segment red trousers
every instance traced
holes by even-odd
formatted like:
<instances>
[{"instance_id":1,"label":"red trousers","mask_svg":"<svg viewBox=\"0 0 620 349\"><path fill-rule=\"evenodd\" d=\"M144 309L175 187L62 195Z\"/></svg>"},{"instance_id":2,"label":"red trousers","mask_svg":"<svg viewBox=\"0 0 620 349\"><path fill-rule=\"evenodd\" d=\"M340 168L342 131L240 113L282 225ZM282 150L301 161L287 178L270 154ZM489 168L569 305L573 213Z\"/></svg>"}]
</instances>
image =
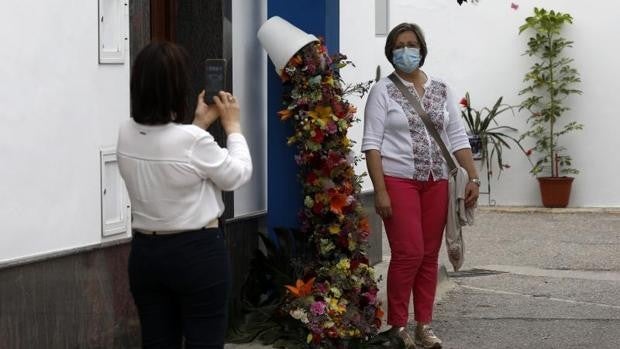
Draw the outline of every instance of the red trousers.
<instances>
[{"instance_id":1,"label":"red trousers","mask_svg":"<svg viewBox=\"0 0 620 349\"><path fill-rule=\"evenodd\" d=\"M423 323L431 322L432 317L438 270L438 257L447 217L448 195L448 180L430 181L421 181L385 176L385 185L391 201L392 217L383 220L391 251L391 258L388 271L387 284L388 314L388 324L399 327L407 325L409 302L413 294L415 321Z\"/></svg>"}]
</instances>

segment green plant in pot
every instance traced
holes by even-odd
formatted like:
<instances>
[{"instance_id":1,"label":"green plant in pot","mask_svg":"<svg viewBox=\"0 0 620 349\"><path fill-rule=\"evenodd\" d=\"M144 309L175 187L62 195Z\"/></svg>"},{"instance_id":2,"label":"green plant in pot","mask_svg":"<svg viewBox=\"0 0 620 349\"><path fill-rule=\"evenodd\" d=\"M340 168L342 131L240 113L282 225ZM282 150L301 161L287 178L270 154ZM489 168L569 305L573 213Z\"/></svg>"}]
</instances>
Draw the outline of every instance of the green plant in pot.
<instances>
[{"instance_id":1,"label":"green plant in pot","mask_svg":"<svg viewBox=\"0 0 620 349\"><path fill-rule=\"evenodd\" d=\"M492 175L492 169L494 162L498 166L498 177L503 170L510 167L504 160L503 156L504 152L504 147L511 149L510 144L516 145L524 152L525 152L518 139L509 134L517 132L516 128L498 124L497 117L501 114L509 110L513 112L514 107L506 104L502 103L503 97L499 97L492 108L485 107L478 109L472 107L471 100L468 92L460 102L462 116L467 126L470 143L475 160L482 160L482 167L486 167L488 175Z\"/></svg>"},{"instance_id":2,"label":"green plant in pot","mask_svg":"<svg viewBox=\"0 0 620 349\"><path fill-rule=\"evenodd\" d=\"M526 18L526 23L519 27L519 34L527 31L531 34L525 54L536 59L523 81L528 85L519 93L527 97L521 104L521 108L529 111L528 124L530 128L521 138L531 138L536 142L531 151L539 155L530 172L538 178L544 207L566 207L569 200L573 177L567 176L579 172L571 167L573 161L559 141L560 137L577 130L582 129L583 125L575 121L561 124L557 121L571 109L564 104L570 95L583 93L574 87L580 80L578 72L570 65L574 60L564 55L564 49L572 47L573 42L561 37L561 30L567 24L572 24L572 16L564 13L535 8L533 16Z\"/></svg>"}]
</instances>

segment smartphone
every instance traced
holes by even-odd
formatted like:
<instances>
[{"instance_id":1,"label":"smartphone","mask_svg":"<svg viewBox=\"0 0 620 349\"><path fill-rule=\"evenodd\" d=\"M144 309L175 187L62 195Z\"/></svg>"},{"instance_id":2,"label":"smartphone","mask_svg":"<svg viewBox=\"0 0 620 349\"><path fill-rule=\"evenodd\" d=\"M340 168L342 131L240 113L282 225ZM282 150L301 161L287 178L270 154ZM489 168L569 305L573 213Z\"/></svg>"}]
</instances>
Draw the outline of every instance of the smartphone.
<instances>
[{"instance_id":1,"label":"smartphone","mask_svg":"<svg viewBox=\"0 0 620 349\"><path fill-rule=\"evenodd\" d=\"M206 59L204 64L205 68L205 104L214 104L213 100L213 96L218 95L219 91L226 91L226 59Z\"/></svg>"}]
</instances>

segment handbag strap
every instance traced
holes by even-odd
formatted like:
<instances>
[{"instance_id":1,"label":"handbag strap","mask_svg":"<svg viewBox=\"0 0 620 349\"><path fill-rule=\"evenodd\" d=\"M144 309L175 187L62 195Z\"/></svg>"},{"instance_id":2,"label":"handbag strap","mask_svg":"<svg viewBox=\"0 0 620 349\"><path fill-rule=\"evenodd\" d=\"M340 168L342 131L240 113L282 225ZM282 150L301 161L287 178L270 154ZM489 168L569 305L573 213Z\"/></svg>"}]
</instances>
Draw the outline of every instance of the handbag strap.
<instances>
[{"instance_id":1,"label":"handbag strap","mask_svg":"<svg viewBox=\"0 0 620 349\"><path fill-rule=\"evenodd\" d=\"M427 130L435 140L441 149L443 156L447 162L450 173L457 167L449 151L440 136L437 130L433 125L428 115L421 105L417 97L413 95L396 75L395 73L391 73L388 77L396 86L404 97L408 100L422 120Z\"/></svg>"}]
</instances>

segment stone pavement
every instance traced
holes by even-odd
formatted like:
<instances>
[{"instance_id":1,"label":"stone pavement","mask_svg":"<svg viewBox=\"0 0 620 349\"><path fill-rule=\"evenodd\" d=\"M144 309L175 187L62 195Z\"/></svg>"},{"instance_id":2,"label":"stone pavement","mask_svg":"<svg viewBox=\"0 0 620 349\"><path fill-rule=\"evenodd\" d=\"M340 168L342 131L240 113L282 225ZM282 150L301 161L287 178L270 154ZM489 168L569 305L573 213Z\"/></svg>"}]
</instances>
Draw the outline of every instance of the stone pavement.
<instances>
[{"instance_id":1,"label":"stone pavement","mask_svg":"<svg viewBox=\"0 0 620 349\"><path fill-rule=\"evenodd\" d=\"M436 306L434 326L436 332L444 341L444 349L540 348L579 348L620 349L620 214L616 212L583 211L577 210L567 214L557 210L524 211L520 212L487 209L479 212L475 226L465 228L466 262L461 272L449 274L456 285Z\"/></svg>"},{"instance_id":2,"label":"stone pavement","mask_svg":"<svg viewBox=\"0 0 620 349\"><path fill-rule=\"evenodd\" d=\"M481 208L478 212L476 224L465 229L466 260L461 272L449 273L451 279L440 282L434 324L435 332L442 338L446 349L594 348L599 349L620 349L620 210L570 210ZM385 277L389 260L389 246L384 239L384 261L375 266L377 275L384 275L380 295L385 301ZM253 343L242 345L227 344L226 349L269 348ZM451 269L443 250L439 261Z\"/></svg>"}]
</instances>

